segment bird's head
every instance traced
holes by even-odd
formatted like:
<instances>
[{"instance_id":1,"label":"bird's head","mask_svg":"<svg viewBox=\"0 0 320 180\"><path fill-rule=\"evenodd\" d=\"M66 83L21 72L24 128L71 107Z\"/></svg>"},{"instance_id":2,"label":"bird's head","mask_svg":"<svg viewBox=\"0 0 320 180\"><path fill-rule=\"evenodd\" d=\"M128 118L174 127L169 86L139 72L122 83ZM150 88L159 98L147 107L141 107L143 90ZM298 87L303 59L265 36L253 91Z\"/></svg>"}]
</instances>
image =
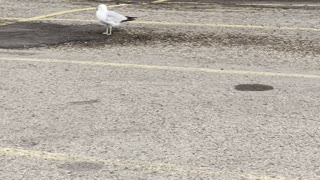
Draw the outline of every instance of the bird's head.
<instances>
[{"instance_id":1,"label":"bird's head","mask_svg":"<svg viewBox=\"0 0 320 180\"><path fill-rule=\"evenodd\" d=\"M106 11L107 10L107 6L104 4L100 4L97 8L98 11Z\"/></svg>"}]
</instances>

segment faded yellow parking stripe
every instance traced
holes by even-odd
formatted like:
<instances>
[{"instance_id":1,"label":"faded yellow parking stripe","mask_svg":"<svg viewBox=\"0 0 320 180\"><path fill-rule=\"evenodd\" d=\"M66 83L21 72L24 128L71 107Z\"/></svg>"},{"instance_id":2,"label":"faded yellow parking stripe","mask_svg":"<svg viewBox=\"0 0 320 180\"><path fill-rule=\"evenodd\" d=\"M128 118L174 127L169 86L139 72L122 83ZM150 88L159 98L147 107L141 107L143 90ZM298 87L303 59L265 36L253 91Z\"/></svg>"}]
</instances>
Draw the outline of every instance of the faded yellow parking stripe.
<instances>
[{"instance_id":1,"label":"faded yellow parking stripe","mask_svg":"<svg viewBox=\"0 0 320 180\"><path fill-rule=\"evenodd\" d=\"M35 158L45 160L57 161L72 162L86 162L97 163L102 164L106 166L120 167L131 170L152 172L163 173L191 174L200 174L204 175L208 177L220 176L224 176L239 177L245 180L296 180L297 178L279 176L271 177L264 175L265 176L260 176L249 174L243 174L224 171L216 171L212 169L203 167L198 167L182 166L174 164L164 163L157 163L143 162L115 159L104 159L96 157L80 156L76 156L60 153L55 153L40 151L24 150L20 149L8 148L0 148L0 156L21 157L31 158L31 159Z\"/></svg>"},{"instance_id":2,"label":"faded yellow parking stripe","mask_svg":"<svg viewBox=\"0 0 320 180\"><path fill-rule=\"evenodd\" d=\"M291 4L293 3L287 4L268 4L258 3L256 4L236 4L239 6L259 6L274 7L320 7L320 4Z\"/></svg>"},{"instance_id":3,"label":"faded yellow parking stripe","mask_svg":"<svg viewBox=\"0 0 320 180\"><path fill-rule=\"evenodd\" d=\"M219 173L207 168L192 167L188 167L180 166L174 164L160 163L154 163L138 162L116 159L112 159L106 160L99 158L91 157L77 156L73 156L65 154L59 153L55 153L40 151L34 151L18 149L6 148L0 148L0 155L5 156L16 156L34 158L49 160L60 161L68 161L75 162L73 161L82 162L86 162L101 163L108 166L118 166L125 167L136 170L137 169L141 171L148 171L165 172L188 173L194 173L212 175L217 175L221 173Z\"/></svg>"},{"instance_id":4,"label":"faded yellow parking stripe","mask_svg":"<svg viewBox=\"0 0 320 180\"><path fill-rule=\"evenodd\" d=\"M97 8L95 7L90 7L86 8L77 9L62 11L45 15L38 16L29 18L22 18L20 19L16 22L0 23L0 27L3 26L14 24L20 22L26 22L35 21L43 19L57 16L62 15L68 14L81 12L84 11L94 10ZM121 4L117 5L110 5L107 7L117 7L131 5L129 4ZM167 0L156 0L152 2L150 3L161 3L169 1Z\"/></svg>"},{"instance_id":5,"label":"faded yellow parking stripe","mask_svg":"<svg viewBox=\"0 0 320 180\"><path fill-rule=\"evenodd\" d=\"M162 70L179 71L188 72L200 72L216 74L242 75L263 76L283 77L298 78L316 79L320 79L320 75L300 74L289 73L267 72L250 71L232 70L224 70L204 68L185 67L167 66L146 65L140 64L135 64L113 63L106 62L84 61L65 60L51 59L44 59L22 58L16 58L0 57L0 61L7 61L28 62L51 63L58 63L71 64L86 65L101 66L105 66L121 68L135 68L139 69Z\"/></svg>"},{"instance_id":6,"label":"faded yellow parking stripe","mask_svg":"<svg viewBox=\"0 0 320 180\"><path fill-rule=\"evenodd\" d=\"M4 26L17 23L20 22L28 22L35 21L43 19L57 16L62 15L74 13L85 11L94 10L97 8L93 7L88 7L90 8L85 8L77 9L62 11L45 15L38 16L29 18L22 18L17 20L19 21L15 22L11 22L0 24L0 26ZM108 7L116 7L130 5L128 4L121 4L117 5L111 5Z\"/></svg>"}]
</instances>

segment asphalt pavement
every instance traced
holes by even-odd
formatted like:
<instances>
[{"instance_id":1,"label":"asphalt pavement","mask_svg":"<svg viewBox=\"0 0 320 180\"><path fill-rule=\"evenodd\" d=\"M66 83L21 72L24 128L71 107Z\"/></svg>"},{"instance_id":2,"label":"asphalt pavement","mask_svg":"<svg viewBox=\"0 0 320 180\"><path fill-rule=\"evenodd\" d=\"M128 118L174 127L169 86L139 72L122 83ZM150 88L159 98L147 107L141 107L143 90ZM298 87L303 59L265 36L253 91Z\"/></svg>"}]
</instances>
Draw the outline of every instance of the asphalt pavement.
<instances>
[{"instance_id":1,"label":"asphalt pavement","mask_svg":"<svg viewBox=\"0 0 320 180\"><path fill-rule=\"evenodd\" d=\"M319 146L320 138L320 73L319 69L320 45L319 3L315 1L136 1L104 1L111 9L126 15L138 17L136 21L114 29L112 36L103 35L105 28L95 21L95 7L102 1L30 0L21 2L17 0L0 1L0 166L0 179L6 180L53 179L121 179L126 180L155 179L273 180L320 180Z\"/></svg>"}]
</instances>

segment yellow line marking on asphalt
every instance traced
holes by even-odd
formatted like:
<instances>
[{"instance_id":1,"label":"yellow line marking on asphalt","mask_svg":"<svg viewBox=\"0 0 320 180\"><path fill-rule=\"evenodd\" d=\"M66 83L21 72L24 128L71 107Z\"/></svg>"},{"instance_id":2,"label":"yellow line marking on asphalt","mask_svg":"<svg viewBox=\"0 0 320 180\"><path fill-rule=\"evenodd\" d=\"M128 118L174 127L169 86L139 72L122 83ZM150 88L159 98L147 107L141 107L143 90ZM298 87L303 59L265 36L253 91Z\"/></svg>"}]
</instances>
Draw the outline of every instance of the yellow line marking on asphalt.
<instances>
[{"instance_id":1,"label":"yellow line marking on asphalt","mask_svg":"<svg viewBox=\"0 0 320 180\"><path fill-rule=\"evenodd\" d=\"M16 22L12 22L1 24L0 26L4 26L14 24L20 22L28 22L35 21L43 19L57 16L62 15L73 13L85 11L93 10L97 9L95 7L91 7L89 8L85 8L70 10L62 11L45 15L38 16L29 18L22 18L20 19ZM126 6L130 4L120 4L118 5L112 5L108 7L113 7Z\"/></svg>"},{"instance_id":2,"label":"yellow line marking on asphalt","mask_svg":"<svg viewBox=\"0 0 320 180\"><path fill-rule=\"evenodd\" d=\"M59 161L68 162L89 162L93 163L102 164L106 166L112 166L125 168L131 170L135 170L152 172L163 173L168 173L191 174L201 174L209 176L223 176L227 175L236 177L242 177L248 180L254 180L258 179L263 180L293 180L297 178L291 178L279 176L277 177L260 176L256 176L249 174L237 174L229 172L220 171L216 171L212 169L203 167L192 167L182 166L174 164L164 163L153 163L132 161L116 159L112 159L104 160L100 158L95 157L81 156L74 156L66 154L60 153L55 153L40 151L24 150L20 149L6 148L0 148L0 156L21 157L31 158L35 158L45 160Z\"/></svg>"},{"instance_id":3,"label":"yellow line marking on asphalt","mask_svg":"<svg viewBox=\"0 0 320 180\"><path fill-rule=\"evenodd\" d=\"M68 14L73 13L85 11L91 10L95 10L95 8L89 7L91 8L86 8L78 9L63 11L58 12L45 15L38 16L30 18L27 18L19 20L19 22L23 22L34 21L43 19L56 16Z\"/></svg>"},{"instance_id":4,"label":"yellow line marking on asphalt","mask_svg":"<svg viewBox=\"0 0 320 180\"><path fill-rule=\"evenodd\" d=\"M280 176L281 177L277 176L276 177L262 176L258 176L249 174L243 177L245 177L245 180L297 180L300 178L292 178ZM305 178L304 178L303 180L309 180Z\"/></svg>"},{"instance_id":5,"label":"yellow line marking on asphalt","mask_svg":"<svg viewBox=\"0 0 320 180\"><path fill-rule=\"evenodd\" d=\"M75 64L82 65L105 66L123 68L135 68L140 69L163 70L177 71L190 72L200 72L216 74L242 75L266 76L280 77L301 78L316 79L320 79L320 75L298 74L277 73L273 72L260 72L252 71L230 70L224 70L204 68L183 67L169 66L146 65L140 64L135 64L113 63L105 62L83 61L66 60L50 59L44 59L22 58L12 58L0 57L0 61L11 61L30 62L53 63Z\"/></svg>"},{"instance_id":6,"label":"yellow line marking on asphalt","mask_svg":"<svg viewBox=\"0 0 320 180\"><path fill-rule=\"evenodd\" d=\"M0 27L2 26L5 26L10 25L15 23L17 22L8 22L6 23L2 23L1 22Z\"/></svg>"},{"instance_id":7,"label":"yellow line marking on asphalt","mask_svg":"<svg viewBox=\"0 0 320 180\"><path fill-rule=\"evenodd\" d=\"M320 32L320 29L313 28L309 28L291 27L285 27L267 26L249 25L241 25L223 24L210 24L192 23L188 23L170 22L161 22L143 21L133 21L130 23L143 24L164 25L186 26L193 26L212 27L233 28L238 28L257 29L262 29L281 30L292 30L309 31L313 31Z\"/></svg>"},{"instance_id":8,"label":"yellow line marking on asphalt","mask_svg":"<svg viewBox=\"0 0 320 180\"><path fill-rule=\"evenodd\" d=\"M100 158L91 157L77 156L73 156L65 154L59 153L54 153L39 151L34 151L17 149L7 148L0 148L0 155L5 156L14 156L34 158L57 161L86 162L99 163L103 164L107 166L118 166L127 168L133 170L147 171L158 172L166 172L187 173L201 174L212 175L218 175L222 172L217 172L213 170L208 168L194 167L186 167L173 164L161 163L155 163L137 162L124 160L114 159L103 160Z\"/></svg>"},{"instance_id":9,"label":"yellow line marking on asphalt","mask_svg":"<svg viewBox=\"0 0 320 180\"><path fill-rule=\"evenodd\" d=\"M165 2L165 4L185 4L200 5L214 5L214 3L209 3L195 2Z\"/></svg>"},{"instance_id":10,"label":"yellow line marking on asphalt","mask_svg":"<svg viewBox=\"0 0 320 180\"><path fill-rule=\"evenodd\" d=\"M1 20L19 20L24 18L19 18L5 17L0 17Z\"/></svg>"},{"instance_id":11,"label":"yellow line marking on asphalt","mask_svg":"<svg viewBox=\"0 0 320 180\"><path fill-rule=\"evenodd\" d=\"M0 27L3 26L14 24L20 22L28 22L35 21L43 19L57 16L62 15L74 13L79 12L85 11L94 10L97 8L95 7L88 7L90 8L85 8L70 10L62 11L45 15L38 16L29 18L25 18L21 19L16 22L12 22L4 23L0 24ZM127 6L131 4L120 4L118 5L111 5L107 7L114 7ZM157 0L152 2L150 3L162 3L167 1L169 0Z\"/></svg>"},{"instance_id":12,"label":"yellow line marking on asphalt","mask_svg":"<svg viewBox=\"0 0 320 180\"><path fill-rule=\"evenodd\" d=\"M223 28L231 28L252 29L256 29L277 30L281 30L302 31L311 31L320 32L320 29L314 28L291 27L264 26L256 25L245 25L225 24L211 24L205 23L207 24L195 23L191 23L171 22L165 22L145 21L133 21L129 23L136 24L156 25L171 26L195 26L202 27ZM93 23L97 22L96 20L92 20L74 19L68 19L48 18L43 18L45 19L40 19L35 21L64 21L69 22L67 21L74 22L88 22ZM0 18L0 19L5 20L18 20L21 18Z\"/></svg>"},{"instance_id":13,"label":"yellow line marking on asphalt","mask_svg":"<svg viewBox=\"0 0 320 180\"><path fill-rule=\"evenodd\" d=\"M155 1L151 2L153 3L162 3L170 1L168 0L157 0Z\"/></svg>"},{"instance_id":14,"label":"yellow line marking on asphalt","mask_svg":"<svg viewBox=\"0 0 320 180\"><path fill-rule=\"evenodd\" d=\"M283 7L320 7L320 4L238 4L236 5L243 6L268 6Z\"/></svg>"}]
</instances>

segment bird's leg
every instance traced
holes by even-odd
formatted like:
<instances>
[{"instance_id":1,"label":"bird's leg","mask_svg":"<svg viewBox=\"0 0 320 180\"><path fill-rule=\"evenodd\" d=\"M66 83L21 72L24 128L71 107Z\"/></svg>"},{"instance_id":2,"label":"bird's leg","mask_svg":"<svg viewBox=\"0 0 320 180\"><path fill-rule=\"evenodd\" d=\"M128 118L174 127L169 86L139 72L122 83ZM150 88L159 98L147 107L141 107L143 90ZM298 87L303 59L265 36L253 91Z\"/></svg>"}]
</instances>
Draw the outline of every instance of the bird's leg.
<instances>
[{"instance_id":1,"label":"bird's leg","mask_svg":"<svg viewBox=\"0 0 320 180\"><path fill-rule=\"evenodd\" d=\"M102 34L109 35L108 29L109 31L108 25L106 25L106 32L105 32Z\"/></svg>"},{"instance_id":2,"label":"bird's leg","mask_svg":"<svg viewBox=\"0 0 320 180\"><path fill-rule=\"evenodd\" d=\"M112 33L112 26L109 26L110 30L109 28L109 33L106 35L111 35Z\"/></svg>"}]
</instances>

